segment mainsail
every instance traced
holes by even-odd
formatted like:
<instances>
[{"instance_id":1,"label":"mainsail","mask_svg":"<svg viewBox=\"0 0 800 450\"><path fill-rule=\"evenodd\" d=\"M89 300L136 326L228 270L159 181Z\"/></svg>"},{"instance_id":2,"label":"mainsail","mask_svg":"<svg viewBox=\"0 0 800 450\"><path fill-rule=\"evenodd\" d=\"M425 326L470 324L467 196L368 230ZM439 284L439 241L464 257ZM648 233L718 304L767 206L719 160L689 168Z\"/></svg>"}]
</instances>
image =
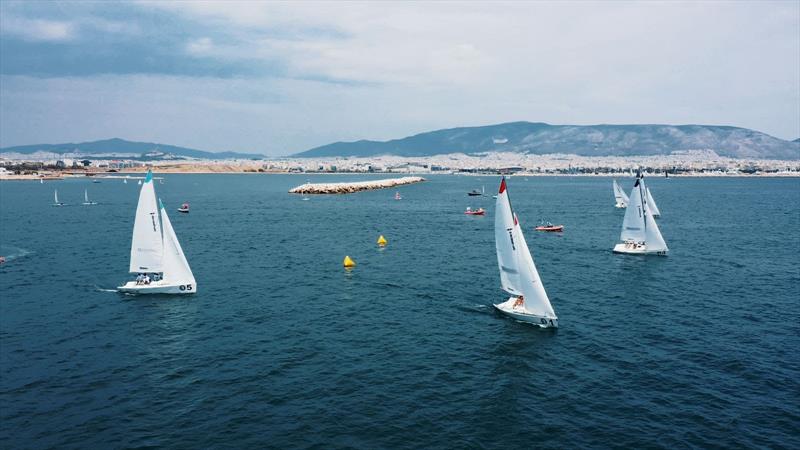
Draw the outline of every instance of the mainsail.
<instances>
[{"instance_id":1,"label":"mainsail","mask_svg":"<svg viewBox=\"0 0 800 450\"><path fill-rule=\"evenodd\" d=\"M501 277L502 288L513 295L524 295L524 308L527 313L547 317L556 317L547 295L543 287L517 217L513 211L507 191L504 177L498 193L495 223L495 230L496 246Z\"/></svg>"},{"instance_id":2,"label":"mainsail","mask_svg":"<svg viewBox=\"0 0 800 450\"><path fill-rule=\"evenodd\" d=\"M141 189L136 213L132 239L129 271L133 273L150 272L163 272L163 241L159 221L158 211L152 179L152 174L149 170Z\"/></svg>"},{"instance_id":3,"label":"mainsail","mask_svg":"<svg viewBox=\"0 0 800 450\"><path fill-rule=\"evenodd\" d=\"M502 180L496 202L495 223L495 233L496 249L502 288L507 292L513 295L521 295L520 282L515 253L517 244L515 241L514 230L514 219L506 189L505 179Z\"/></svg>"},{"instance_id":4,"label":"mainsail","mask_svg":"<svg viewBox=\"0 0 800 450\"><path fill-rule=\"evenodd\" d=\"M620 239L624 242L630 240L637 242L646 242L646 226L644 217L645 213L644 207L645 203L644 193L641 187L641 181L638 177L629 197L630 200L625 213Z\"/></svg>"}]
</instances>

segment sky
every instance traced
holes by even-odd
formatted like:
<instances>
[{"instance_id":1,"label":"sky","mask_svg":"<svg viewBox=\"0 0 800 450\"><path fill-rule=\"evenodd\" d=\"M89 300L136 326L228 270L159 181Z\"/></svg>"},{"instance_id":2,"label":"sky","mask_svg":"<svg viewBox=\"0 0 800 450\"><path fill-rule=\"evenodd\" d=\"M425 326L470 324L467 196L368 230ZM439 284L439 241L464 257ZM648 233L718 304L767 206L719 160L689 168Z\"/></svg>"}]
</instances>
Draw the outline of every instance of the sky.
<instances>
[{"instance_id":1,"label":"sky","mask_svg":"<svg viewBox=\"0 0 800 450\"><path fill-rule=\"evenodd\" d=\"M18 2L0 1L0 147L25 144L79 142L115 137L183 146L210 151L240 151L274 156L287 155L332 142L365 139L386 140L443 128L525 121L583 125L603 123L624 124L654 123L729 125L755 129L783 139L800 138L800 1L623 2L275 2Z\"/></svg>"}]
</instances>

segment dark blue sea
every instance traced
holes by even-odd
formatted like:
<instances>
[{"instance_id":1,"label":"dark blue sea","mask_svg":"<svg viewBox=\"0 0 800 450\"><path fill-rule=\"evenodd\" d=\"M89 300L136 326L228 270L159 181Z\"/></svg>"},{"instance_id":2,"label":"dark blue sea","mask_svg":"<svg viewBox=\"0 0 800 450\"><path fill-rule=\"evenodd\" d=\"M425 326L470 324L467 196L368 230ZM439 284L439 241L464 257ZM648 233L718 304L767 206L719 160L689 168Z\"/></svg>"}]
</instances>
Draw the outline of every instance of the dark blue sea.
<instances>
[{"instance_id":1,"label":"dark blue sea","mask_svg":"<svg viewBox=\"0 0 800 450\"><path fill-rule=\"evenodd\" d=\"M508 190L561 326L557 331L539 329L498 315L490 306L507 298L499 287L493 231L494 194L499 177L430 176L428 182L400 188L403 200L393 200L395 189L304 200L286 191L306 181L343 181L370 177L335 175L167 175L157 186L196 278L199 293L183 297L130 297L113 291L126 280L137 184L112 181L0 182L0 252L9 260L0 267L0 448L361 448L800 448L800 178L650 178L649 185L663 215L657 222L670 249L668 258L613 255L624 211L615 209L610 177L510 177ZM563 235L531 231L541 218L566 225ZM466 206L488 208L486 217L464 216ZM465 192L485 185L487 198L467 197ZM188 216L172 212L185 200L192 205ZM68 207L51 207L54 187ZM84 187L99 205L82 207ZM354 271L342 269L345 254L358 262ZM374 244L381 233L390 241L383 251ZM620 179L627 191L633 180Z\"/></svg>"}]
</instances>

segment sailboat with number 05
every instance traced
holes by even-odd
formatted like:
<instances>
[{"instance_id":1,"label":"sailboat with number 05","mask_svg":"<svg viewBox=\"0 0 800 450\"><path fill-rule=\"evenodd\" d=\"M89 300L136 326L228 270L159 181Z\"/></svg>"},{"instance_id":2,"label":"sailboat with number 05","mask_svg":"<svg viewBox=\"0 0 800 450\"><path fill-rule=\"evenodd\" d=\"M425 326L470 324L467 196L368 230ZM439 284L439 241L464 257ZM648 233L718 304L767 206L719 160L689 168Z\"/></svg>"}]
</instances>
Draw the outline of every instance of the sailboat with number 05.
<instances>
[{"instance_id":1,"label":"sailboat with number 05","mask_svg":"<svg viewBox=\"0 0 800 450\"><path fill-rule=\"evenodd\" d=\"M531 323L544 328L558 328L558 320L542 283L525 239L517 216L512 209L505 178L503 178L497 196L495 218L495 229L496 249L502 289L511 295L507 301L493 305L498 311L520 321Z\"/></svg>"},{"instance_id":2,"label":"sailboat with number 05","mask_svg":"<svg viewBox=\"0 0 800 450\"><path fill-rule=\"evenodd\" d=\"M649 195L642 175L637 175L636 181L629 197L630 201L625 214L620 238L621 242L614 247L613 252L618 253L641 255L653 255L666 256L669 250L654 219L654 215L651 209Z\"/></svg>"},{"instance_id":3,"label":"sailboat with number 05","mask_svg":"<svg viewBox=\"0 0 800 450\"><path fill-rule=\"evenodd\" d=\"M119 292L141 294L191 294L197 292L197 285L162 202L156 199L152 172L148 171L141 189L134 224L129 271L138 275L136 280L128 282L117 288Z\"/></svg>"}]
</instances>

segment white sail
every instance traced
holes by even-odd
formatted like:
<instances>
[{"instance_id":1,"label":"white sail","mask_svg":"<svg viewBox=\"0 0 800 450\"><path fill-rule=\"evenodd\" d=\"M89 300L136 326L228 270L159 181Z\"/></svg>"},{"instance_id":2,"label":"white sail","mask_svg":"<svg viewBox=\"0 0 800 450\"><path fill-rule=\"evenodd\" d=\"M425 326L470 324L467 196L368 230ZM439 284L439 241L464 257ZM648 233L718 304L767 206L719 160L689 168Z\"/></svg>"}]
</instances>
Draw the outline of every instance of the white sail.
<instances>
[{"instance_id":1,"label":"white sail","mask_svg":"<svg viewBox=\"0 0 800 450\"><path fill-rule=\"evenodd\" d=\"M186 285L189 286L189 290L196 290L196 285L195 280L167 214L166 210L159 200L161 217L163 226L164 244L163 266L164 280L170 284Z\"/></svg>"},{"instance_id":2,"label":"white sail","mask_svg":"<svg viewBox=\"0 0 800 450\"><path fill-rule=\"evenodd\" d=\"M654 200L648 187L645 188L646 195L646 199L648 208L652 214L653 217L660 217L660 211L657 206Z\"/></svg>"},{"instance_id":3,"label":"white sail","mask_svg":"<svg viewBox=\"0 0 800 450\"><path fill-rule=\"evenodd\" d=\"M89 203L88 195L88 191L86 188L85 190L85 203Z\"/></svg>"},{"instance_id":4,"label":"white sail","mask_svg":"<svg viewBox=\"0 0 800 450\"><path fill-rule=\"evenodd\" d=\"M661 234L657 224L651 212L649 203L645 203L645 208L646 212L645 216L646 226L645 228L646 232L646 246L648 250L668 252L668 248Z\"/></svg>"},{"instance_id":5,"label":"white sail","mask_svg":"<svg viewBox=\"0 0 800 450\"><path fill-rule=\"evenodd\" d=\"M152 174L149 170L141 189L136 213L132 239L129 271L133 273L148 272L162 272L163 242L159 221L158 211L152 179Z\"/></svg>"},{"instance_id":6,"label":"white sail","mask_svg":"<svg viewBox=\"0 0 800 450\"><path fill-rule=\"evenodd\" d=\"M624 192L615 179L613 181L613 189L615 197L616 203L618 205L622 205L623 207L627 206L629 202L629 198Z\"/></svg>"},{"instance_id":7,"label":"white sail","mask_svg":"<svg viewBox=\"0 0 800 450\"><path fill-rule=\"evenodd\" d=\"M517 265L517 258L515 254L518 245L515 241L514 224L514 219L507 193L506 188L505 180L503 180L498 193L496 202L495 221L495 236L497 256L502 288L507 292L513 295L518 295L522 294L520 287L519 271Z\"/></svg>"},{"instance_id":8,"label":"white sail","mask_svg":"<svg viewBox=\"0 0 800 450\"><path fill-rule=\"evenodd\" d=\"M59 204L58 196L57 194L57 190L54 190L54 202L55 204Z\"/></svg>"},{"instance_id":9,"label":"white sail","mask_svg":"<svg viewBox=\"0 0 800 450\"><path fill-rule=\"evenodd\" d=\"M629 197L629 202L625 214L620 238L623 242L630 240L637 242L646 242L645 217L645 204L644 191L642 188L641 180L637 179Z\"/></svg>"},{"instance_id":10,"label":"white sail","mask_svg":"<svg viewBox=\"0 0 800 450\"><path fill-rule=\"evenodd\" d=\"M519 250L516 252L518 263L520 284L524 298L523 306L527 313L550 318L556 318L556 316L542 283L525 239L518 218L514 230L517 237Z\"/></svg>"}]
</instances>

